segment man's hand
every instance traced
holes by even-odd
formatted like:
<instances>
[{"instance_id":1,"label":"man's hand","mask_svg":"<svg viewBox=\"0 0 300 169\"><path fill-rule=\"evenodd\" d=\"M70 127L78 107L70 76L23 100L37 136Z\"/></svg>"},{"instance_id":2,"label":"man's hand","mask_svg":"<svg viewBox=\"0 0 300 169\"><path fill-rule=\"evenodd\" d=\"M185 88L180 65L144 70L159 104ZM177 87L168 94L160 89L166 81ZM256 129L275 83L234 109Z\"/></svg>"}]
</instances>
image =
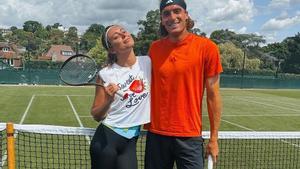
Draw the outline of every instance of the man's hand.
<instances>
[{"instance_id":1,"label":"man's hand","mask_svg":"<svg viewBox=\"0 0 300 169\"><path fill-rule=\"evenodd\" d=\"M206 148L205 158L207 158L209 154L210 155L211 155L213 159L213 162L216 163L217 161L218 156L219 152L218 142L216 141L212 141L210 140L207 145Z\"/></svg>"}]
</instances>

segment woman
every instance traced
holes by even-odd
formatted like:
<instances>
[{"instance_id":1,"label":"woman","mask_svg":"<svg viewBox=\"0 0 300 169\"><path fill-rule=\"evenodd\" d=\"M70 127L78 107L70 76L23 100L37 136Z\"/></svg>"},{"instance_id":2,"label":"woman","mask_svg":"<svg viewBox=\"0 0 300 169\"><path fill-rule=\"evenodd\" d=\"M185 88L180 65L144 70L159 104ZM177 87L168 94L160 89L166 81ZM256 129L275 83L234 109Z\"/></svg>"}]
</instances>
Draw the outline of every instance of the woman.
<instances>
[{"instance_id":1,"label":"woman","mask_svg":"<svg viewBox=\"0 0 300 169\"><path fill-rule=\"evenodd\" d=\"M132 35L119 25L111 25L106 28L102 36L102 42L103 46L108 52L108 65L99 72L98 83L102 83L107 87L96 87L95 98L92 106L91 113L96 121L102 121L98 127L92 140L90 149L92 169L137 169L136 144L140 130L140 125L150 122L150 94L151 72L151 62L149 56L144 56L136 57L133 50L134 42ZM127 98L121 97L116 93L125 93L129 96Z\"/></svg>"}]
</instances>

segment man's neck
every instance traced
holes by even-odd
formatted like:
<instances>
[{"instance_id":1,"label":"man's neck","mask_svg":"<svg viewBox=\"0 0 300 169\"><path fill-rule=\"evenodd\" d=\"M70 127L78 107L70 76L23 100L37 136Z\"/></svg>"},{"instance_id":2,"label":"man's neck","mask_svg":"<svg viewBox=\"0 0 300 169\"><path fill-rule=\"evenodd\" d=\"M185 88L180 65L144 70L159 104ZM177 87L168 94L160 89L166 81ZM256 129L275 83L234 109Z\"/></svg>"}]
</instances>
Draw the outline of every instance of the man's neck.
<instances>
[{"instance_id":1,"label":"man's neck","mask_svg":"<svg viewBox=\"0 0 300 169\"><path fill-rule=\"evenodd\" d=\"M182 41L184 39L188 36L189 32L186 30L184 30L184 31L177 35L172 34L174 35L169 34L168 37L170 41L175 43L178 42Z\"/></svg>"}]
</instances>

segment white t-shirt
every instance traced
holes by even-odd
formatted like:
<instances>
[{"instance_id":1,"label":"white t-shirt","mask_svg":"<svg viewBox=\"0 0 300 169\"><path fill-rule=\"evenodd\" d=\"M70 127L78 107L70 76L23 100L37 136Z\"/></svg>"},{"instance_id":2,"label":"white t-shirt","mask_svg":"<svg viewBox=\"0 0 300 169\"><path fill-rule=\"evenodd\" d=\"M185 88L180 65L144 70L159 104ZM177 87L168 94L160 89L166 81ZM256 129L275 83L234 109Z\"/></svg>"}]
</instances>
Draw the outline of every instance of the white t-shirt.
<instances>
[{"instance_id":1,"label":"white t-shirt","mask_svg":"<svg viewBox=\"0 0 300 169\"><path fill-rule=\"evenodd\" d=\"M121 67L115 63L111 66L105 67L99 72L99 76L104 80L105 84L113 83L119 86L122 93L127 93L129 94L127 99L124 99L117 95L116 94L114 100L112 103L106 117L102 122L103 123L110 126L122 128L132 127L150 122L150 99L151 77L151 59L147 56L138 56L135 64L131 67Z\"/></svg>"}]
</instances>

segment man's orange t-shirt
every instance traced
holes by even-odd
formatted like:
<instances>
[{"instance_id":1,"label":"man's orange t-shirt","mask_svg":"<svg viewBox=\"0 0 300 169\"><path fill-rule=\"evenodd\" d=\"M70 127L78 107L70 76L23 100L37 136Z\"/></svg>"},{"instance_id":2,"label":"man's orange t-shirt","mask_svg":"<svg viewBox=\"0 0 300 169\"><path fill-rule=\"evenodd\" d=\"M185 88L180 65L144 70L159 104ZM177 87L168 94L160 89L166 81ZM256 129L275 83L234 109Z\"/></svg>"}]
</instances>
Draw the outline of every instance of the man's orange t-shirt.
<instances>
[{"instance_id":1,"label":"man's orange t-shirt","mask_svg":"<svg viewBox=\"0 0 300 169\"><path fill-rule=\"evenodd\" d=\"M205 79L216 75L222 72L222 68L220 58L218 47L209 39L189 33L189 35L182 41L175 43L171 42L166 38L153 42L150 48L149 52L152 62L152 75L151 98L151 122L148 130L154 133L168 136L187 137L201 136L202 126L202 101L205 85Z\"/></svg>"}]
</instances>

